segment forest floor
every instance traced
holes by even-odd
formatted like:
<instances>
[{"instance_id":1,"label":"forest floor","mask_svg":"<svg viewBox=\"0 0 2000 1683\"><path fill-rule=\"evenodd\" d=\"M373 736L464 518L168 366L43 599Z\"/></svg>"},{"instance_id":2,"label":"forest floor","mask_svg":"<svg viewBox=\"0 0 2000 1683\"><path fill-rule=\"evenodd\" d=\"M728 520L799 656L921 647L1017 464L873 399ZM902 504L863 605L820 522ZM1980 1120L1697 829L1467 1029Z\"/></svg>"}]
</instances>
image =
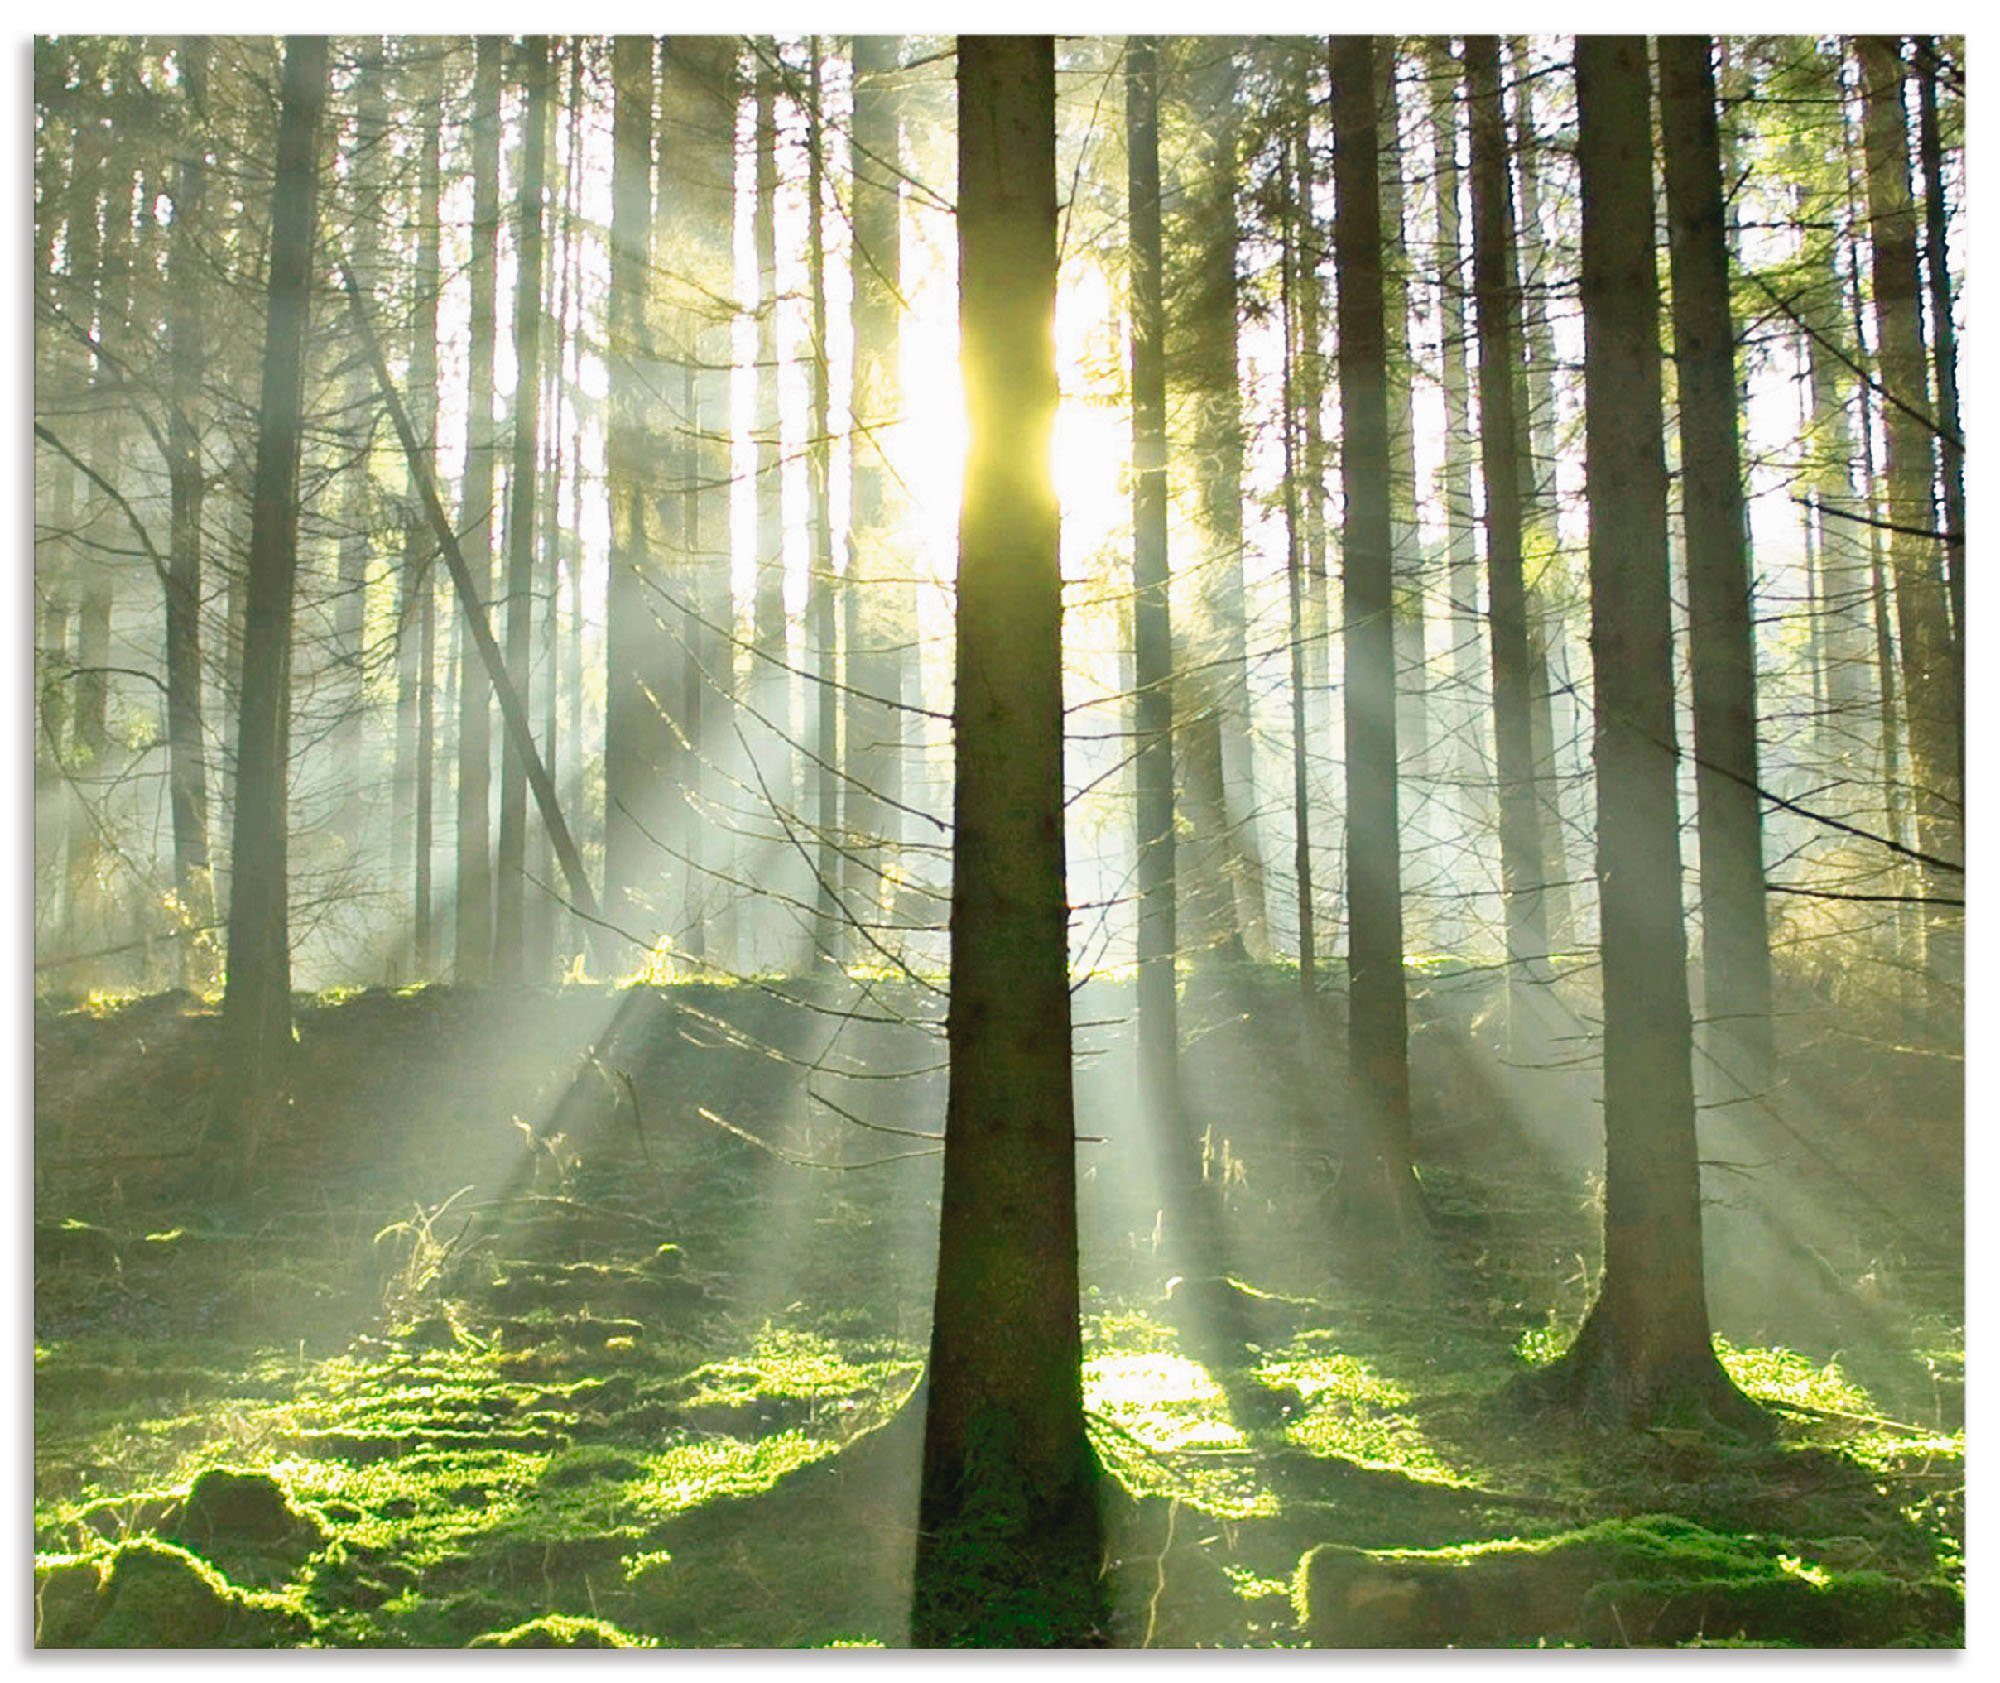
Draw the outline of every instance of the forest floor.
<instances>
[{"instance_id":1,"label":"forest floor","mask_svg":"<svg viewBox=\"0 0 2000 1683\"><path fill-rule=\"evenodd\" d=\"M218 1018L190 997L43 1002L36 1014L35 1536L37 1641L45 1645L894 1645L905 1641L919 1440L914 1406L929 1313L944 1088L936 1006L911 985L773 985L378 992L300 1001L297 1101L247 1201L219 1207L187 1168L216 1073ZM1801 1011L1786 1029L1797 1075L1777 1106L1709 1128L1711 1295L1725 1365L1775 1422L1766 1441L1670 1427L1633 1436L1534 1412L1514 1382L1560 1350L1595 1277L1595 1124L1585 1069L1502 1075L1490 982L1430 976L1416 994L1414 1057L1426 1224L1399 1248L1343 1225L1333 1085L1301 1066L1293 979L1254 969L1189 984L1187 1098L1230 1252L1214 1280L1179 1279L1162 1244L1161 1153L1131 1123L1123 988L1092 983L1077 996L1087 1405L1106 1480L1111 1643L1133 1646L1721 1641L1957 1644L1961 1637L1964 1466L1960 1126L1952 1061L1885 1029L1869 1039ZM1576 1583L1546 1569L1561 1536L1590 1526ZM1607 1610L1599 1579L1644 1580Z\"/></svg>"}]
</instances>

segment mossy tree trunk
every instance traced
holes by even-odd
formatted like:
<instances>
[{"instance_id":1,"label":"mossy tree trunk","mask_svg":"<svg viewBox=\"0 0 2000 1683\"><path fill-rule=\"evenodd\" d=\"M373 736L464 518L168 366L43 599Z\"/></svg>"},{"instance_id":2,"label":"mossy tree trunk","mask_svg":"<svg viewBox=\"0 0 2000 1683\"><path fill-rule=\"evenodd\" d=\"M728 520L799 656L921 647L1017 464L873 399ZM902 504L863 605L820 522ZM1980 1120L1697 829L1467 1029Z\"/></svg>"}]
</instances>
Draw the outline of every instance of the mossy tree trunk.
<instances>
[{"instance_id":1,"label":"mossy tree trunk","mask_svg":"<svg viewBox=\"0 0 2000 1683\"><path fill-rule=\"evenodd\" d=\"M912 1630L918 1645L1076 1645L1101 1630L1101 1520L1083 1411L1063 816L1059 514L1048 459L1058 394L1054 353L1057 229L1053 37L959 37L957 73L960 328L970 432L961 514L955 661L956 776L946 1143Z\"/></svg>"}]
</instances>

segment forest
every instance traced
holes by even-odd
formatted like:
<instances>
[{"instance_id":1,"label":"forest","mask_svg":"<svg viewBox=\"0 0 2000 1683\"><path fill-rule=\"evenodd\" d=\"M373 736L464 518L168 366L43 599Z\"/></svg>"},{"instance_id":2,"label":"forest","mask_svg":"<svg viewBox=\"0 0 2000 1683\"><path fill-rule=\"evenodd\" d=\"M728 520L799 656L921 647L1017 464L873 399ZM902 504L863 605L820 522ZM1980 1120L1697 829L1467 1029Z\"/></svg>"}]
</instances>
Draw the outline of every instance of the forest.
<instances>
[{"instance_id":1,"label":"forest","mask_svg":"<svg viewBox=\"0 0 2000 1683\"><path fill-rule=\"evenodd\" d=\"M33 43L33 1641L38 1648L1895 1648L1964 1646L1965 45L1963 36L40 36Z\"/></svg>"}]
</instances>

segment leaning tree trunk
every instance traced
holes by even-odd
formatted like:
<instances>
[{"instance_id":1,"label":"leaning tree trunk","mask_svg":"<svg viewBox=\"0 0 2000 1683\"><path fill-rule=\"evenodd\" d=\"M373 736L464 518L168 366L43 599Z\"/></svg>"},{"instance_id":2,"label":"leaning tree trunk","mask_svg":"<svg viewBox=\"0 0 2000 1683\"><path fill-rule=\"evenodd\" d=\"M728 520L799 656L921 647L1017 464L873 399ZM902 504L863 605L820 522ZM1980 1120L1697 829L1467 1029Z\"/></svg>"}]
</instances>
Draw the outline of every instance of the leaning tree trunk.
<instances>
[{"instance_id":1,"label":"leaning tree trunk","mask_svg":"<svg viewBox=\"0 0 2000 1683\"><path fill-rule=\"evenodd\" d=\"M1680 876L1658 281L1653 236L1651 91L1644 38L1581 37L1576 47L1585 345L1586 448L1598 787L1597 873L1602 931L1605 1158L1604 1261L1598 1296L1571 1350L1547 1378L1551 1391L1623 1420L1644 1421L1693 1407L1735 1419L1751 1410L1724 1373L1713 1351L1704 1291L1700 1184Z\"/></svg>"},{"instance_id":2,"label":"leaning tree trunk","mask_svg":"<svg viewBox=\"0 0 2000 1683\"><path fill-rule=\"evenodd\" d=\"M1083 1414L1063 807L1059 517L1048 457L1058 398L1053 336L1057 262L1054 39L1047 36L958 38L958 205L961 351L970 427L961 516L956 622L954 873L950 934L949 1079L939 1255L930 1359L912 1635L923 1646L1077 1645L1099 1639L1104 1616L1096 1472Z\"/></svg>"},{"instance_id":3,"label":"leaning tree trunk","mask_svg":"<svg viewBox=\"0 0 2000 1683\"><path fill-rule=\"evenodd\" d=\"M318 138L328 79L327 38L297 35L286 40L272 205L265 338L252 501L232 852L231 891L218 1104L202 1146L209 1168L226 1184L240 1184L252 1168L261 1132L283 1096L292 1025L287 900L287 792L292 624L299 516L298 486L315 233Z\"/></svg>"},{"instance_id":4,"label":"leaning tree trunk","mask_svg":"<svg viewBox=\"0 0 2000 1683\"><path fill-rule=\"evenodd\" d=\"M1698 814L1703 961L1703 1003L1711 1052L1743 1093L1756 1095L1769 1084L1772 1057L1771 974L1759 792L1754 622L1741 454L1724 191L1711 42L1707 36L1662 35L1658 43L1662 136L1671 256L1674 346L1680 398L1680 434Z\"/></svg>"},{"instance_id":5,"label":"leaning tree trunk","mask_svg":"<svg viewBox=\"0 0 2000 1683\"><path fill-rule=\"evenodd\" d=\"M1334 229L1342 445L1346 802L1350 1084L1360 1135L1346 1181L1370 1213L1401 1225L1414 1213L1416 1187L1412 1168L1399 828L1391 454L1374 45L1370 36L1341 36L1331 43L1336 204Z\"/></svg>"}]
</instances>

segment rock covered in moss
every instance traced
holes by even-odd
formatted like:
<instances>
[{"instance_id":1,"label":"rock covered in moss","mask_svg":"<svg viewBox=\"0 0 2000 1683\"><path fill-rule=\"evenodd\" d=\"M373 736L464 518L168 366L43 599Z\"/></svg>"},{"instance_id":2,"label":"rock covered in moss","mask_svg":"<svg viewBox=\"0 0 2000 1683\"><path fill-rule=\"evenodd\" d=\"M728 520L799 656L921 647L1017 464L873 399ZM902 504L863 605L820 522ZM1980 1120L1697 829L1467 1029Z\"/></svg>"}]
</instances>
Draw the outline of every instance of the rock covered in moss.
<instances>
[{"instance_id":1,"label":"rock covered in moss","mask_svg":"<svg viewBox=\"0 0 2000 1683\"><path fill-rule=\"evenodd\" d=\"M295 1509L284 1487L267 1473L217 1466L206 1469L192 1484L177 1528L181 1538L200 1545L252 1546L309 1552L323 1545L327 1534L318 1520Z\"/></svg>"},{"instance_id":2,"label":"rock covered in moss","mask_svg":"<svg viewBox=\"0 0 2000 1683\"><path fill-rule=\"evenodd\" d=\"M503 1631L489 1632L474 1638L467 1646L473 1648L634 1648L654 1645L650 1640L630 1634L607 1622L595 1618L549 1614Z\"/></svg>"},{"instance_id":3,"label":"rock covered in moss","mask_svg":"<svg viewBox=\"0 0 2000 1683\"><path fill-rule=\"evenodd\" d=\"M312 1634L308 1620L273 1596L240 1591L209 1563L180 1547L147 1538L125 1543L105 1558L101 1614L81 1643L91 1647L271 1647L295 1644Z\"/></svg>"},{"instance_id":4,"label":"rock covered in moss","mask_svg":"<svg viewBox=\"0 0 2000 1683\"><path fill-rule=\"evenodd\" d=\"M1609 1520L1566 1533L1429 1550L1378 1550L1324 1544L1303 1557L1295 1590L1301 1625L1314 1645L1332 1647L1495 1647L1554 1640L1613 1646L1665 1646L1707 1636L1768 1638L1817 1644L1876 1645L1963 1619L1949 1587L1917 1585L1871 1573L1834 1574L1806 1566L1760 1539L1716 1533L1675 1515Z\"/></svg>"}]
</instances>

